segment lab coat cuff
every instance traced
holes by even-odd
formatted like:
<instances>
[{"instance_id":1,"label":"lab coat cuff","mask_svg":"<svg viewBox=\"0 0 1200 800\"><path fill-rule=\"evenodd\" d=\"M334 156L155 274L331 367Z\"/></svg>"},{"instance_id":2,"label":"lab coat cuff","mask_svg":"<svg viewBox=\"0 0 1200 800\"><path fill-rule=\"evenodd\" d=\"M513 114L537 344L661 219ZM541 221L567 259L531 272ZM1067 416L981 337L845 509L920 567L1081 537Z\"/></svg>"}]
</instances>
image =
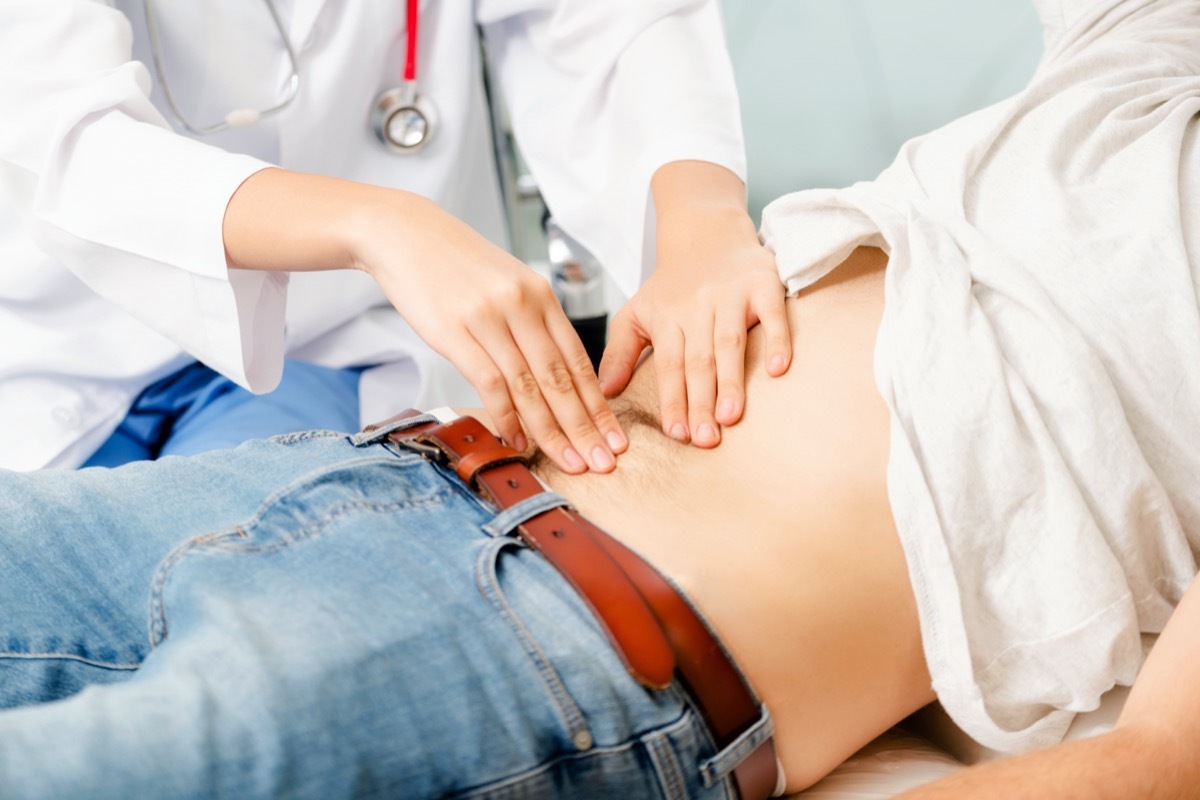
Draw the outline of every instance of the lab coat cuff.
<instances>
[{"instance_id":1,"label":"lab coat cuff","mask_svg":"<svg viewBox=\"0 0 1200 800\"><path fill-rule=\"evenodd\" d=\"M42 241L87 285L197 358L253 392L270 391L282 374L286 275L228 269L221 227L229 200L246 178L271 164L180 137L162 127L113 112L88 124L79 134L67 169L62 172L38 201L37 215L47 229Z\"/></svg>"}]
</instances>

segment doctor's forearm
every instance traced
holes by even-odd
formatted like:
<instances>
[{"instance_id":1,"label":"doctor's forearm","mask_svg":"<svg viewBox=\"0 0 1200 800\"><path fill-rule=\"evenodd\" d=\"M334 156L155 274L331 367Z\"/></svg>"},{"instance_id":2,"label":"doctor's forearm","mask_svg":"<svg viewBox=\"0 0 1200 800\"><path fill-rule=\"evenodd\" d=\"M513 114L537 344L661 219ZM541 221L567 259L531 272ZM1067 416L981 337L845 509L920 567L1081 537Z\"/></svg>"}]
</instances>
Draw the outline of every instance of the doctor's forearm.
<instances>
[{"instance_id":1,"label":"doctor's forearm","mask_svg":"<svg viewBox=\"0 0 1200 800\"><path fill-rule=\"evenodd\" d=\"M241 184L227 205L222 228L228 266L232 268L277 271L307 271L352 268L370 273L398 313L429 346L448 359L475 387L502 437L521 450L531 438L563 469L574 474L589 468L606 473L615 467L614 457L628 442L604 400L587 355L546 280L430 200L408 192L271 168L256 173Z\"/></svg>"},{"instance_id":2,"label":"doctor's forearm","mask_svg":"<svg viewBox=\"0 0 1200 800\"><path fill-rule=\"evenodd\" d=\"M232 268L274 271L311 271L362 267L358 250L369 216L379 214L383 208L394 208L400 220L411 220L418 215L418 208L431 202L413 195L341 179L305 174L274 168L255 173L242 183L228 203L223 222L223 234L227 263Z\"/></svg>"},{"instance_id":3,"label":"doctor's forearm","mask_svg":"<svg viewBox=\"0 0 1200 800\"><path fill-rule=\"evenodd\" d=\"M411 290L419 284L427 288L420 304L428 305L437 297L452 297L456 265L481 282L485 274L492 275L506 287L527 282L533 275L519 261L428 198L409 192L347 180L270 168L255 173L242 183L229 201L222 225L228 267L240 269L301 272L355 268L371 274L400 312L413 324L414 301Z\"/></svg>"}]
</instances>

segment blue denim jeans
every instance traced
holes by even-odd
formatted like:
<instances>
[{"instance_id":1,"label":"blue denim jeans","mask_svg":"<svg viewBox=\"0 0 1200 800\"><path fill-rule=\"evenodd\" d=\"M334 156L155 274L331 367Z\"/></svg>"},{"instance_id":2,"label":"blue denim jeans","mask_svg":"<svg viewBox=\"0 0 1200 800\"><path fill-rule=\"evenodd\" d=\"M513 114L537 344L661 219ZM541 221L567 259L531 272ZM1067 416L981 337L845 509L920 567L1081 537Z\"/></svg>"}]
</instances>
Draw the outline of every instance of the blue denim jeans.
<instances>
[{"instance_id":1,"label":"blue denim jeans","mask_svg":"<svg viewBox=\"0 0 1200 800\"><path fill-rule=\"evenodd\" d=\"M498 515L451 474L408 451L375 438L317 431L248 443L234 450L108 469L0 475L0 793L4 798L381 797L731 798L727 754L718 754L698 714L679 687L648 691L630 678L588 610L554 568L507 533L520 520L508 515L498 529L488 529Z\"/></svg>"}]
</instances>

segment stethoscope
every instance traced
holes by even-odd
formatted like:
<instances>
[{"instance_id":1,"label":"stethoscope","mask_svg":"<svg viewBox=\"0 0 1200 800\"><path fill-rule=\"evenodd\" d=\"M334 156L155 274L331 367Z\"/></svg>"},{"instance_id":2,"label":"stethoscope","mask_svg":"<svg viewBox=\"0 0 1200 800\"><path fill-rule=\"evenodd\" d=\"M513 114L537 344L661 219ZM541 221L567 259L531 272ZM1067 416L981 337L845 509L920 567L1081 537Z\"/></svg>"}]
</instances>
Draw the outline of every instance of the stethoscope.
<instances>
[{"instance_id":1,"label":"stethoscope","mask_svg":"<svg viewBox=\"0 0 1200 800\"><path fill-rule=\"evenodd\" d=\"M406 39L406 50L403 80L401 86L383 91L373 103L370 114L370 123L377 140L390 150L397 153L414 153L422 148L431 140L437 124L436 108L430 100L417 91L416 74L418 29L419 25L418 0L407 0Z\"/></svg>"},{"instance_id":2,"label":"stethoscope","mask_svg":"<svg viewBox=\"0 0 1200 800\"><path fill-rule=\"evenodd\" d=\"M437 123L436 107L429 99L417 91L416 71L419 18L419 0L407 0L406 52L401 86L383 91L374 101L369 114L369 126L379 142L394 153L409 154L419 151L432 139ZM268 108L238 108L230 110L220 122L205 126L196 125L183 114L174 99L164 66L153 0L144 0L145 15L154 68L168 106L175 117L186 130L198 135L208 135L232 129L249 127L289 106L298 96L301 78L295 49L275 6L274 0L264 0L288 55L291 70L284 97Z\"/></svg>"}]
</instances>

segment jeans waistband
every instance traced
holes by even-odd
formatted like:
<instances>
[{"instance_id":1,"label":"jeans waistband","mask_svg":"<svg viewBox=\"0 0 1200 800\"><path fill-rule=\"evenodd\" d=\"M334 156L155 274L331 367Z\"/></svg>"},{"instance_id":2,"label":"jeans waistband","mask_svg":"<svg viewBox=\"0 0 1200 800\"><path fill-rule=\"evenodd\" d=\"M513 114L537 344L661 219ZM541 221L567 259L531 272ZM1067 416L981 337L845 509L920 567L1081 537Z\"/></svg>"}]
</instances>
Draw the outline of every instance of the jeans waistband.
<instances>
[{"instance_id":1,"label":"jeans waistband","mask_svg":"<svg viewBox=\"0 0 1200 800\"><path fill-rule=\"evenodd\" d=\"M545 491L517 451L507 447L474 418L464 417L443 424L431 415L408 410L380 424L369 426L354 439L359 444L389 439L453 469L472 490L502 511L487 532L497 536L515 528L517 535L554 565L588 604L632 675L649 688L664 688L677 676L694 700L713 735L719 752L701 767L706 787L730 774L742 800L766 798L775 791L778 776L771 718L726 650L687 598L649 563L573 510L562 496Z\"/></svg>"}]
</instances>

